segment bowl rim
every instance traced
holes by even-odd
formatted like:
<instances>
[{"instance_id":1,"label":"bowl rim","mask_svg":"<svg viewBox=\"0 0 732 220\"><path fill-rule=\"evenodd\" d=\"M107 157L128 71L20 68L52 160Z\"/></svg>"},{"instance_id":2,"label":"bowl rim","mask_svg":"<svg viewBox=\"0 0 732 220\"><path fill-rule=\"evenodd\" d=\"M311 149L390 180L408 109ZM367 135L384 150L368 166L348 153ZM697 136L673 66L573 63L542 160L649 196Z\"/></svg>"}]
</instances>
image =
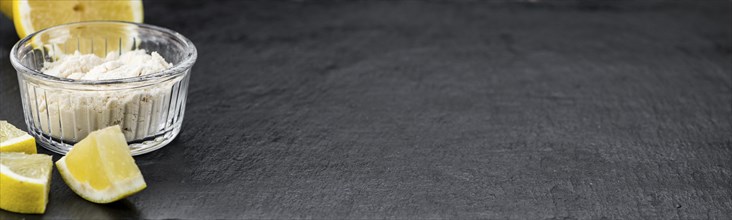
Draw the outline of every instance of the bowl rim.
<instances>
[{"instance_id":1,"label":"bowl rim","mask_svg":"<svg viewBox=\"0 0 732 220\"><path fill-rule=\"evenodd\" d=\"M140 82L145 82L163 78L167 78L185 74L193 65L197 58L197 50L194 44L187 38L179 33L166 28L148 24L139 23L124 21L97 20L93 21L86 21L67 23L46 28L35 32L18 41L12 48L10 52L10 59L11 63L19 73L27 74L31 76L58 83L78 85L99 85L122 84ZM171 67L159 72L140 76L116 79L96 80L79 80L59 77L45 74L41 72L21 64L17 56L18 50L20 46L25 44L38 34L55 29L77 25L105 24L106 23L131 25L164 33L172 36L185 44L185 51L186 57L181 61Z\"/></svg>"}]
</instances>

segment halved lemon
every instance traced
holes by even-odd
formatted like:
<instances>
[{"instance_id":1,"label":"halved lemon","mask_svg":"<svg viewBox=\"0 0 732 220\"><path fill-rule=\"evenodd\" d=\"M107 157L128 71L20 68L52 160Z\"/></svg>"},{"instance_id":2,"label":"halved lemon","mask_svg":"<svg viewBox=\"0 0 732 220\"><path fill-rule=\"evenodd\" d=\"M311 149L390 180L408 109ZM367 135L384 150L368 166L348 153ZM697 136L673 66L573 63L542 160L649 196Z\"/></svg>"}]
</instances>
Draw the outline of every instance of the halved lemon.
<instances>
[{"instance_id":1,"label":"halved lemon","mask_svg":"<svg viewBox=\"0 0 732 220\"><path fill-rule=\"evenodd\" d=\"M79 142L63 157L55 163L63 179L74 192L86 200L97 203L110 203L134 194L146 188L146 184L140 171L132 157L124 136L119 126L114 126L92 132L85 138Z\"/></svg>"},{"instance_id":2,"label":"halved lemon","mask_svg":"<svg viewBox=\"0 0 732 220\"><path fill-rule=\"evenodd\" d=\"M34 137L19 129L14 126L6 121L0 121L0 152L24 152L30 154L35 154L37 151Z\"/></svg>"},{"instance_id":3,"label":"halved lemon","mask_svg":"<svg viewBox=\"0 0 732 220\"><path fill-rule=\"evenodd\" d=\"M15 152L2 152L0 155L0 209L19 213L36 214L44 213L48 202L48 195L50 187L50 181L52 168L53 164L51 156L40 154L27 154Z\"/></svg>"},{"instance_id":4,"label":"halved lemon","mask_svg":"<svg viewBox=\"0 0 732 220\"><path fill-rule=\"evenodd\" d=\"M142 0L109 0L105 1L93 0L14 0L12 4L12 14L17 33L21 39L22 38L41 29L57 25L74 22L97 20L112 20L136 22L141 23L143 20L143 9Z\"/></svg>"}]
</instances>

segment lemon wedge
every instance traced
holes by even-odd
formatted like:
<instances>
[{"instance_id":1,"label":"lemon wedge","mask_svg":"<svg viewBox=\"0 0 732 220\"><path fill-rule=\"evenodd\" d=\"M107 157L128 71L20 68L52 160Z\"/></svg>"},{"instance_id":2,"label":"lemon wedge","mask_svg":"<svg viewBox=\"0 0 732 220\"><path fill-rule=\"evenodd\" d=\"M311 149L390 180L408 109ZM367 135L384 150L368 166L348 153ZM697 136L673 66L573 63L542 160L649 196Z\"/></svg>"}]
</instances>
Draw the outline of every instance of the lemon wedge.
<instances>
[{"instance_id":1,"label":"lemon wedge","mask_svg":"<svg viewBox=\"0 0 732 220\"><path fill-rule=\"evenodd\" d=\"M73 22L97 20L111 20L137 22L140 23L143 21L143 9L142 0L118 0L110 1L88 0L14 0L12 3L12 15L16 30L21 39L28 35L42 29L53 26Z\"/></svg>"},{"instance_id":2,"label":"lemon wedge","mask_svg":"<svg viewBox=\"0 0 732 220\"><path fill-rule=\"evenodd\" d=\"M27 154L15 152L0 152L0 209L18 213L35 214L40 214L45 212L50 186L50 181L53 162L51 156L40 154Z\"/></svg>"},{"instance_id":3,"label":"lemon wedge","mask_svg":"<svg viewBox=\"0 0 732 220\"><path fill-rule=\"evenodd\" d=\"M6 121L0 121L0 152L24 152L30 154L35 154L37 151L34 137L19 129L15 127L11 124Z\"/></svg>"},{"instance_id":4,"label":"lemon wedge","mask_svg":"<svg viewBox=\"0 0 732 220\"><path fill-rule=\"evenodd\" d=\"M119 126L112 126L104 129L92 132L85 138L79 142L63 157L55 163L63 179L74 192L86 200L96 203L110 203L134 194L146 188L146 184L140 171L132 157L124 135L121 131Z\"/></svg>"}]
</instances>

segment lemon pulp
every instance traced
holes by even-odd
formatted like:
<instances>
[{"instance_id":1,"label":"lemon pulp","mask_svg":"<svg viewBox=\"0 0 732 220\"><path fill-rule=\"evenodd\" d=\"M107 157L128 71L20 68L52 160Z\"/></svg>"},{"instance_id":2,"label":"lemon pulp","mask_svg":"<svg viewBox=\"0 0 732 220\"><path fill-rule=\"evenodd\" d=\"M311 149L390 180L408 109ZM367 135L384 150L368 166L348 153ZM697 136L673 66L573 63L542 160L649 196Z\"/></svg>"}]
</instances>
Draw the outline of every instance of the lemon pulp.
<instances>
[{"instance_id":1,"label":"lemon pulp","mask_svg":"<svg viewBox=\"0 0 732 220\"><path fill-rule=\"evenodd\" d=\"M0 121L0 152L24 152L30 154L35 154L37 151L35 142L34 138L25 132L17 128L11 124L6 121Z\"/></svg>"},{"instance_id":2,"label":"lemon pulp","mask_svg":"<svg viewBox=\"0 0 732 220\"><path fill-rule=\"evenodd\" d=\"M50 182L52 167L52 161L51 156L40 154L27 154L15 152L0 152L0 209L19 213L36 214L44 213L48 199L48 194L50 187Z\"/></svg>"},{"instance_id":3,"label":"lemon pulp","mask_svg":"<svg viewBox=\"0 0 732 220\"><path fill-rule=\"evenodd\" d=\"M16 0L12 2L12 15L18 35L22 38L41 29L57 25L74 22L97 20L111 20L137 22L140 23L143 21L143 8L141 0L120 0L110 1L88 0L28 0L18 1Z\"/></svg>"},{"instance_id":4,"label":"lemon pulp","mask_svg":"<svg viewBox=\"0 0 732 220\"><path fill-rule=\"evenodd\" d=\"M130 151L123 134L118 126L113 126L104 129L92 132L86 138L79 142L63 157L56 162L59 172L69 187L81 197L96 203L110 203L136 193L147 187L140 171L131 155Z\"/></svg>"}]
</instances>

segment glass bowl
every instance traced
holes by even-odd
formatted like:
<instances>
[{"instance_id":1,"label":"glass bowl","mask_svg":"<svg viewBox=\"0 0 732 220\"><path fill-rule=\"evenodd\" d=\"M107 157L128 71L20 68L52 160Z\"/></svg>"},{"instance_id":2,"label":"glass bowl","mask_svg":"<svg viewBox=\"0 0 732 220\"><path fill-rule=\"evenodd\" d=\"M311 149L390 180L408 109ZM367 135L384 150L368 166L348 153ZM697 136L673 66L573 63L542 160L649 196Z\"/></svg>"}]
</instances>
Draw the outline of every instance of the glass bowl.
<instances>
[{"instance_id":1,"label":"glass bowl","mask_svg":"<svg viewBox=\"0 0 732 220\"><path fill-rule=\"evenodd\" d=\"M90 132L114 125L119 125L122 129L133 155L143 154L160 148L171 142L179 134L184 115L190 72L197 57L197 51L192 42L176 32L163 28L145 24L116 21L89 21L61 25L41 30L22 39L13 47L10 54L11 62L17 72L25 121L31 134L36 137L41 146L59 154L66 154L74 144L86 137ZM45 62L52 62L64 54L70 54L78 50L81 54L95 54L102 57L109 53L120 53L143 48L147 53L156 52L174 66L161 72L136 77L106 80L76 80L43 74L42 70Z\"/></svg>"}]
</instances>

